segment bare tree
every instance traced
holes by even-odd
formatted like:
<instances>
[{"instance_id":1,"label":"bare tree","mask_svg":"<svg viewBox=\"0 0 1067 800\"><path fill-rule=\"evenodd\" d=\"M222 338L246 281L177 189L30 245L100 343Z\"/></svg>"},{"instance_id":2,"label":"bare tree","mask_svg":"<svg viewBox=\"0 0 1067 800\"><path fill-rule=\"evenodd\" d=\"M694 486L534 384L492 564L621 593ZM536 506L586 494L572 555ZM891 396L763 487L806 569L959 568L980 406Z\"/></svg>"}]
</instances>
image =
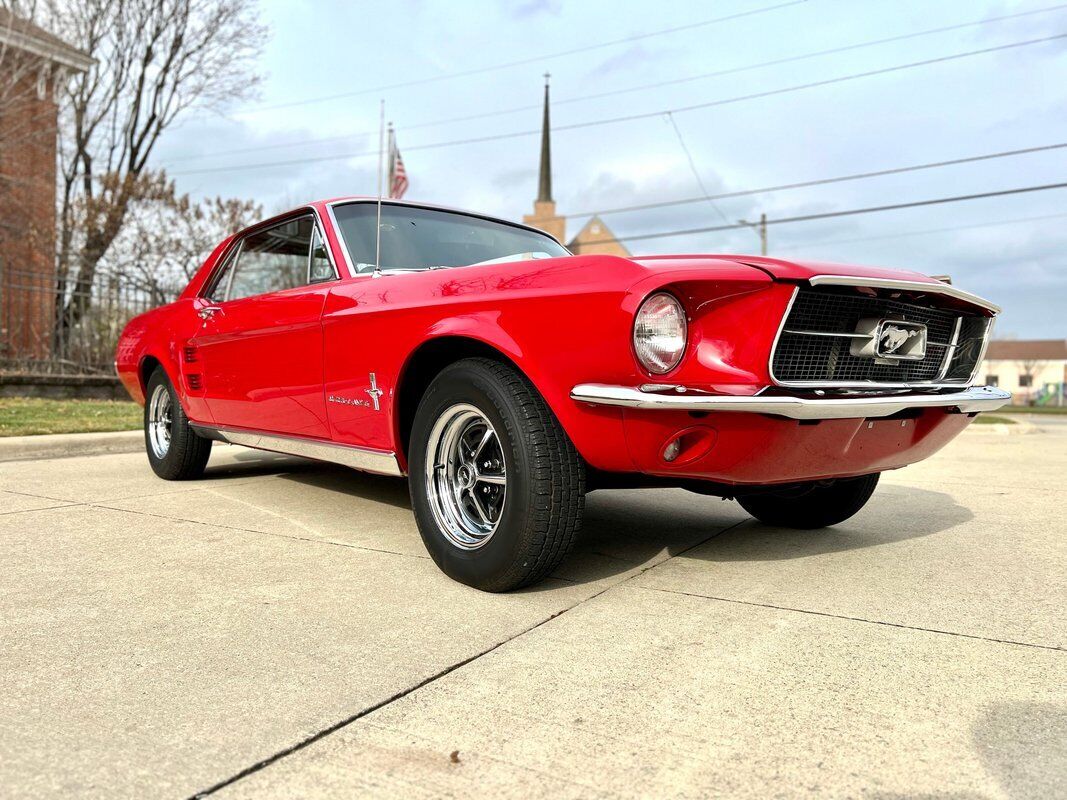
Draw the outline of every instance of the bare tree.
<instances>
[{"instance_id":1,"label":"bare tree","mask_svg":"<svg viewBox=\"0 0 1067 800\"><path fill-rule=\"evenodd\" d=\"M150 195L142 198L128 213L126 222L99 265L98 271L120 278L124 284L149 296L151 306L171 302L184 287L215 246L227 236L252 224L263 215L263 207L251 201L217 197L198 201L187 195L177 195L173 183L158 175Z\"/></svg>"},{"instance_id":2,"label":"bare tree","mask_svg":"<svg viewBox=\"0 0 1067 800\"><path fill-rule=\"evenodd\" d=\"M149 158L163 133L190 107L215 107L250 96L259 80L252 69L267 34L257 20L251 0L39 0L43 24L95 59L95 67L71 79L61 98L63 134L60 147L59 226L57 265L61 303L57 323L59 337L85 314L95 272L136 203L156 201L166 179L148 169Z\"/></svg>"}]
</instances>

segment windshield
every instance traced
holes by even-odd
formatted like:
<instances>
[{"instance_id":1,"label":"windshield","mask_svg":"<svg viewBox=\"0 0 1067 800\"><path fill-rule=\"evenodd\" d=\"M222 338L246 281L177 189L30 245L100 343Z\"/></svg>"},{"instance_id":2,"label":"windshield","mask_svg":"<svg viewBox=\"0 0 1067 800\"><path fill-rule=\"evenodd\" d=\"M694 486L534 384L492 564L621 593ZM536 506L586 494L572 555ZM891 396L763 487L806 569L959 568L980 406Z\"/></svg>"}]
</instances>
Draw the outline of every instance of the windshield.
<instances>
[{"instance_id":1,"label":"windshield","mask_svg":"<svg viewBox=\"0 0 1067 800\"><path fill-rule=\"evenodd\" d=\"M417 270L467 266L481 263L553 257L569 255L567 250L548 236L504 223L447 211L407 206L383 204L381 210L381 269ZM360 273L373 271L375 259L375 227L377 208L375 203L363 202L335 206L333 212L354 268Z\"/></svg>"}]
</instances>

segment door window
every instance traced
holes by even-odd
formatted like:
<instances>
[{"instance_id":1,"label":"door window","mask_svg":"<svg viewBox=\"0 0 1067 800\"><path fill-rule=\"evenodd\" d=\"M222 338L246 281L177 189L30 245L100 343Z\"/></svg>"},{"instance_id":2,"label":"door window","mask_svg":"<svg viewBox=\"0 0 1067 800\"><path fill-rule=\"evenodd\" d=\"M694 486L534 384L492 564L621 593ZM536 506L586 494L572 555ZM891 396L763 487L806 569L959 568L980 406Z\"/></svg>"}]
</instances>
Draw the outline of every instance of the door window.
<instances>
[{"instance_id":1,"label":"door window","mask_svg":"<svg viewBox=\"0 0 1067 800\"><path fill-rule=\"evenodd\" d=\"M231 300L293 288L307 284L308 257L314 226L314 218L307 215L249 235L243 240L226 294L226 299Z\"/></svg>"}]
</instances>

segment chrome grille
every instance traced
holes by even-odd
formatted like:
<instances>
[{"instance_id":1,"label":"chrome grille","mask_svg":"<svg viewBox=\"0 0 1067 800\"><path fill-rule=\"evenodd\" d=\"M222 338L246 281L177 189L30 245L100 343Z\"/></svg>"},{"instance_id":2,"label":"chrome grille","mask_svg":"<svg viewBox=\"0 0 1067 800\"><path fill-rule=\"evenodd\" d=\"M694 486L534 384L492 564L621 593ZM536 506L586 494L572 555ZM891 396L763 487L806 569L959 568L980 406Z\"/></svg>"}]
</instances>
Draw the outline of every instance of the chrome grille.
<instances>
[{"instance_id":1,"label":"chrome grille","mask_svg":"<svg viewBox=\"0 0 1067 800\"><path fill-rule=\"evenodd\" d=\"M781 331L771 364L773 378L780 384L866 385L871 384L967 384L979 359L988 327L988 318L930 305L862 295L850 290L814 288L801 288L797 292ZM913 360L889 361L851 354L851 347L861 320L875 318L919 323L927 327L927 345L925 358Z\"/></svg>"}]
</instances>

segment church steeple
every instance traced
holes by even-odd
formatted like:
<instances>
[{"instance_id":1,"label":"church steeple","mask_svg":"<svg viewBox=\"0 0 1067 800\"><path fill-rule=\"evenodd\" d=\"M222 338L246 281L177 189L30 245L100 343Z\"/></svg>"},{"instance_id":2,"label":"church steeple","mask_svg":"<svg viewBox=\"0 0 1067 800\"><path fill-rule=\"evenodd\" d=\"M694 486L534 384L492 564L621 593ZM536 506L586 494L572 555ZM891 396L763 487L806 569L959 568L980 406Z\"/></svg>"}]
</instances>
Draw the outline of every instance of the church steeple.
<instances>
[{"instance_id":1,"label":"church steeple","mask_svg":"<svg viewBox=\"0 0 1067 800\"><path fill-rule=\"evenodd\" d=\"M539 183L539 190L537 202L553 202L552 193L550 128L550 90L549 85L550 73L545 73L543 120L541 143Z\"/></svg>"},{"instance_id":2,"label":"church steeple","mask_svg":"<svg viewBox=\"0 0 1067 800\"><path fill-rule=\"evenodd\" d=\"M551 167L549 74L545 73L543 121L540 156L538 194L534 202L533 213L524 216L523 221L527 224L545 231L562 243L566 237L566 219L557 215L555 202L552 197L552 171Z\"/></svg>"}]
</instances>

